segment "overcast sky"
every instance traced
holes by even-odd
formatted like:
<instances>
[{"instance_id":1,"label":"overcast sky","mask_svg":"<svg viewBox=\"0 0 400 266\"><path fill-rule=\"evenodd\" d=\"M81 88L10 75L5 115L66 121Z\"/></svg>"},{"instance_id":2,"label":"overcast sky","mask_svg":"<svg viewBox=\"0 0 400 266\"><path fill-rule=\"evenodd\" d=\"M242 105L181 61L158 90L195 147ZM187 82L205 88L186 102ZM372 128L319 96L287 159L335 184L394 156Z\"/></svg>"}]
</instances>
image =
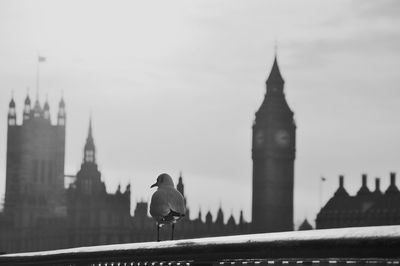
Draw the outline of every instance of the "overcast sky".
<instances>
[{"instance_id":1,"label":"overcast sky","mask_svg":"<svg viewBox=\"0 0 400 266\"><path fill-rule=\"evenodd\" d=\"M186 194L192 217L196 216L200 206L204 214L209 208L214 215L221 204L227 218L232 212L237 219L241 208L249 221L251 216L251 188L252 172L251 149L251 128L255 113L264 98L265 82L273 62L275 39L278 44L278 60L285 83L286 98L295 115L297 126L297 155L295 163L295 222L296 226L306 217L313 223L319 207L320 177L328 179L323 185L323 201L328 200L337 188L339 174L345 174L345 186L352 195L360 188L362 173L367 173L369 187L373 189L373 178L382 177L382 188L386 189L390 171L400 172L400 74L400 1L204 1L10 1L0 1L0 195L4 195L6 155L7 113L10 96L13 89L20 121L24 98L30 86L30 97L35 99L36 69L38 52L48 60L40 66L40 99L42 103L48 94L53 119L63 90L67 112L66 174L75 174L79 169L91 111L98 164L109 191L115 191L118 184L132 183L132 204L141 199L148 200L152 192L149 188L159 173L167 172L177 180L179 172L183 172Z\"/></svg>"}]
</instances>

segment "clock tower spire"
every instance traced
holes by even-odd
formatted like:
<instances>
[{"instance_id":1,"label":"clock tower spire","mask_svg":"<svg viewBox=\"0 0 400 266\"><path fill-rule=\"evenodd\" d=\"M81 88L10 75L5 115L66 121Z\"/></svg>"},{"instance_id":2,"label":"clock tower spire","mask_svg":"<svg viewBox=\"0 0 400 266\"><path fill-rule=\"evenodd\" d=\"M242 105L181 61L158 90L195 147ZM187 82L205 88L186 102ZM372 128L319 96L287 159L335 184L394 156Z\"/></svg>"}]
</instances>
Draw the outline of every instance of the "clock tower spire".
<instances>
[{"instance_id":1,"label":"clock tower spire","mask_svg":"<svg viewBox=\"0 0 400 266\"><path fill-rule=\"evenodd\" d=\"M295 145L295 134L296 128L293 117L293 113L286 102L284 91L284 81L279 68L276 55L275 57L271 71L266 82L266 94L262 104L256 113L253 127L252 148L253 170L252 224L252 229L253 233L266 232L289 231L293 230L293 197L294 175Z\"/></svg>"}]
</instances>

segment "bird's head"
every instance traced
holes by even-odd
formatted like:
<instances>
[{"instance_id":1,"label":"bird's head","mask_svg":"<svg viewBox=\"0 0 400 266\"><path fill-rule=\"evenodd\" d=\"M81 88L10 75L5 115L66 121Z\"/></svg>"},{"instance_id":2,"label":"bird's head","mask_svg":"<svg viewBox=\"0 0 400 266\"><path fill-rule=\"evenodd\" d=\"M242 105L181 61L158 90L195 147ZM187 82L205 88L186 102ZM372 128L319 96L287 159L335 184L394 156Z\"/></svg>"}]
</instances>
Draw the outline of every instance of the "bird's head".
<instances>
[{"instance_id":1,"label":"bird's head","mask_svg":"<svg viewBox=\"0 0 400 266\"><path fill-rule=\"evenodd\" d=\"M164 173L160 175L159 175L155 184L151 185L151 189L152 188L156 186L161 187L170 186L174 187L174 184L172 179L168 174Z\"/></svg>"}]
</instances>

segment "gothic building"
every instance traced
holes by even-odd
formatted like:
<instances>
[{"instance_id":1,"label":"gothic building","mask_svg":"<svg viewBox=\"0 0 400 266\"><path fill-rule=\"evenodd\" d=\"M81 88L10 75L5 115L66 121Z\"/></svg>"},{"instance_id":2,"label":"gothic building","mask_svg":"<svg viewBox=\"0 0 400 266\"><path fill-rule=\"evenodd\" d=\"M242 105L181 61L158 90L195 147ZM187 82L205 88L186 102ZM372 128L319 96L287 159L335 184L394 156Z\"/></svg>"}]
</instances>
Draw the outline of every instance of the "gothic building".
<instances>
[{"instance_id":1,"label":"gothic building","mask_svg":"<svg viewBox=\"0 0 400 266\"><path fill-rule=\"evenodd\" d=\"M138 202L132 217L130 213L130 200L131 188L129 184L122 192L120 185L115 193L108 193L97 166L95 142L93 136L92 124L90 121L87 139L83 151L83 161L74 181L66 190L64 186L65 131L66 123L65 103L61 98L56 125L51 124L50 107L46 100L43 109L37 99L32 109L29 96L26 96L21 126L17 122L16 104L12 98L10 102L8 117L6 190L4 211L0 215L0 252L15 252L45 250L81 246L149 241L155 241L155 222L148 214L148 202ZM188 209L186 218L175 227L175 239L250 233L250 224L245 222L242 213L237 223L231 215L226 224L224 220L224 215L220 207L216 220L209 211L204 222L200 212L196 219L191 220ZM180 174L176 188L185 196L183 178ZM165 227L160 231L162 239L170 239L169 227Z\"/></svg>"},{"instance_id":2,"label":"gothic building","mask_svg":"<svg viewBox=\"0 0 400 266\"><path fill-rule=\"evenodd\" d=\"M293 230L293 197L294 175L294 167L296 140L296 126L293 118L293 114L286 101L284 91L284 81L279 69L276 56L272 68L266 83L266 94L263 102L256 114L253 126L252 145L253 174L252 217L252 232L257 233L266 232L289 231Z\"/></svg>"},{"instance_id":3,"label":"gothic building","mask_svg":"<svg viewBox=\"0 0 400 266\"><path fill-rule=\"evenodd\" d=\"M130 241L129 235L131 226L130 205L130 185L127 186L123 193L119 185L115 194L107 193L105 184L101 179L101 175L96 162L96 151L92 131L92 124L90 120L88 134L83 153L83 161L81 165L81 169L77 173L75 182L70 185L66 192L67 206L67 229L69 246L79 246L112 243L125 243Z\"/></svg>"},{"instance_id":4,"label":"gothic building","mask_svg":"<svg viewBox=\"0 0 400 266\"><path fill-rule=\"evenodd\" d=\"M375 179L375 188L372 192L367 185L367 174L362 174L362 184L356 195L350 196L344 187L344 176L339 176L339 186L334 195L319 212L316 219L316 228L319 229L329 228L348 227L391 225L400 224L400 192L396 185L396 177L395 173L390 173L390 186L383 192L380 187L380 178Z\"/></svg>"},{"instance_id":5,"label":"gothic building","mask_svg":"<svg viewBox=\"0 0 400 266\"><path fill-rule=\"evenodd\" d=\"M6 180L6 185L4 211L5 215L9 218L11 223L22 230L28 225L37 222L40 218L47 217L56 217L62 215L65 211L65 205L62 197L64 186L65 121L65 106L62 98L59 104L58 117L57 124L53 125L50 120L50 108L47 100L42 108L37 99L32 109L29 96L26 96L21 126L17 124L17 115L14 99L9 103L7 145Z\"/></svg>"}]
</instances>

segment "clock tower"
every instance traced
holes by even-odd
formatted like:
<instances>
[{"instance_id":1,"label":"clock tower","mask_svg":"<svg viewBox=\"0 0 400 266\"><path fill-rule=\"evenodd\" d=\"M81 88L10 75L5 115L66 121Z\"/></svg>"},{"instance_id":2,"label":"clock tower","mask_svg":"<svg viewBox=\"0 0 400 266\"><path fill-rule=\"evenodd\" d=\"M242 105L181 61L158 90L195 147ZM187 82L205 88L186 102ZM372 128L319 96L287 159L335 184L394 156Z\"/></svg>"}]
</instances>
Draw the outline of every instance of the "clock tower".
<instances>
[{"instance_id":1,"label":"clock tower","mask_svg":"<svg viewBox=\"0 0 400 266\"><path fill-rule=\"evenodd\" d=\"M252 229L253 233L288 231L293 230L293 203L294 169L296 134L295 136L296 126L293 118L293 114L286 101L284 91L284 82L279 69L276 56L272 68L266 83L266 92L264 100L258 111L256 112L253 127L252 143L253 177L252 214Z\"/></svg>"}]
</instances>

